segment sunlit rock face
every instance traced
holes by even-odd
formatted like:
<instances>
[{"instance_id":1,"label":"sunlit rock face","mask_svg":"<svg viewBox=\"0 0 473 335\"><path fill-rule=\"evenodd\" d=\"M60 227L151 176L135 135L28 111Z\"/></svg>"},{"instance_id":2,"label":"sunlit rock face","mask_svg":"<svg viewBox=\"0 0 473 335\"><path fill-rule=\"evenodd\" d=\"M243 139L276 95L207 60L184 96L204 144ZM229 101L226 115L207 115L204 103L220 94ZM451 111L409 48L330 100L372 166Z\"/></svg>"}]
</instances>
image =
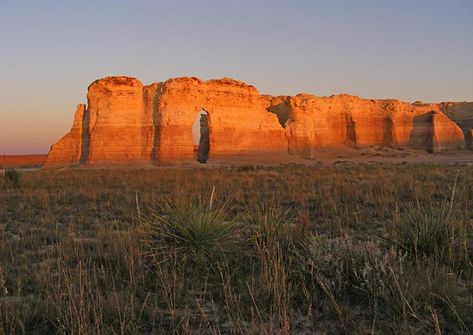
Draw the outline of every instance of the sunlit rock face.
<instances>
[{"instance_id":1,"label":"sunlit rock face","mask_svg":"<svg viewBox=\"0 0 473 335\"><path fill-rule=\"evenodd\" d=\"M128 162L149 160L153 134L153 111L145 107L144 94L144 88L140 81L127 77L110 77L93 82L89 87L87 96L88 102L87 114L88 118L88 152L84 153L83 160L87 163Z\"/></svg>"},{"instance_id":2,"label":"sunlit rock face","mask_svg":"<svg viewBox=\"0 0 473 335\"><path fill-rule=\"evenodd\" d=\"M260 94L255 87L232 79L226 79L203 81L197 78L177 78L145 86L137 79L123 76L99 79L89 86L87 97L88 105L78 105L72 130L51 147L45 166L49 167L83 164L137 163L196 159L196 149L193 142L192 125L198 113L203 109L207 114L205 144L208 148L208 160L235 155L289 153L303 158L317 159L317 150L323 148L362 148L368 146L406 146L433 152L472 147L473 103L410 104L396 100L370 100L348 95L337 95L329 97L319 97L307 94L274 97Z\"/></svg>"},{"instance_id":3,"label":"sunlit rock face","mask_svg":"<svg viewBox=\"0 0 473 335\"><path fill-rule=\"evenodd\" d=\"M156 160L193 159L194 155L193 150L192 125L198 113L203 110L208 113L209 136L211 150L208 157L213 158L231 155L262 152L267 153L282 151L287 152L287 143L284 130L279 123L276 115L268 112L266 102L254 87L232 79L227 79L203 81L196 78L179 78L166 81L158 94L158 145L156 149Z\"/></svg>"},{"instance_id":4,"label":"sunlit rock face","mask_svg":"<svg viewBox=\"0 0 473 335\"><path fill-rule=\"evenodd\" d=\"M273 99L274 105L269 109L278 114L284 122L287 133L289 152L307 158L316 158L317 152L320 148L330 148L347 147L361 148L372 145L389 146L402 146L406 145L431 152L437 152L454 149L461 149L465 147L465 139L460 128L441 112L438 104L421 104L415 105L394 100L369 100L347 95L339 95L328 97L318 97L311 95L301 94L293 97L287 97L281 100ZM473 108L469 111L473 115Z\"/></svg>"},{"instance_id":5,"label":"sunlit rock face","mask_svg":"<svg viewBox=\"0 0 473 335\"><path fill-rule=\"evenodd\" d=\"M84 118L86 111L86 106L83 104L79 104L76 110L73 123L71 130L53 145L52 145L45 164L51 166L73 165L79 163L81 158L83 140L82 137Z\"/></svg>"}]
</instances>

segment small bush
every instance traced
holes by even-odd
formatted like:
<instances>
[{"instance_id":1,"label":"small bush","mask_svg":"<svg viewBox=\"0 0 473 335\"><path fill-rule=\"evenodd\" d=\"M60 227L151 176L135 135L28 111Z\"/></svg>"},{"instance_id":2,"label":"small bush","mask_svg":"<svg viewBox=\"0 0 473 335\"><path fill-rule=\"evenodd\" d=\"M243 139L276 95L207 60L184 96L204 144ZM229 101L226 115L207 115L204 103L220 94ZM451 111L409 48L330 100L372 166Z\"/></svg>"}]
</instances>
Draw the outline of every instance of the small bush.
<instances>
[{"instance_id":1,"label":"small bush","mask_svg":"<svg viewBox=\"0 0 473 335\"><path fill-rule=\"evenodd\" d=\"M162 215L153 209L150 217L147 221L148 231L148 242L151 252L159 262L174 261L183 266L195 266L199 267L206 266L212 267L220 261L233 256L237 252L240 241L240 228L234 220L228 219L228 205L224 204L214 209L202 201L195 203L185 203L165 204L161 209Z\"/></svg>"},{"instance_id":2,"label":"small bush","mask_svg":"<svg viewBox=\"0 0 473 335\"><path fill-rule=\"evenodd\" d=\"M21 180L21 176L20 172L14 169L8 169L7 171L6 169L5 175L6 179L15 186L19 186Z\"/></svg>"}]
</instances>

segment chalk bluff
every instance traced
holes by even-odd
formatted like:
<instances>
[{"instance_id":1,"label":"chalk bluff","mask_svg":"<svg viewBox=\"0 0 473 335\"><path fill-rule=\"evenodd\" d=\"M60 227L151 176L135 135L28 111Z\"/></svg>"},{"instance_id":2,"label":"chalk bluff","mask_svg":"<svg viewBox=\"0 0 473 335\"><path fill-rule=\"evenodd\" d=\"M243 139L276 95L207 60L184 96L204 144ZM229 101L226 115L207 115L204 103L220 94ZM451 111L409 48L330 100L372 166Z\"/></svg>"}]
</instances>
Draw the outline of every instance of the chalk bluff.
<instances>
[{"instance_id":1,"label":"chalk bluff","mask_svg":"<svg viewBox=\"0 0 473 335\"><path fill-rule=\"evenodd\" d=\"M407 146L431 152L460 149L472 149L473 103L449 103L430 104L416 103L412 104L395 100L370 100L348 95L335 95L328 98L305 94L293 96L277 96L261 95L254 86L228 78L204 81L193 77L176 78L146 86L135 78L120 76L96 80L88 87L87 104L78 105L71 130L52 146L44 167L57 167L84 164L113 164L192 160L197 158L192 135L192 126L198 113L203 109L206 113L208 144L209 159L235 155L288 153L309 159L317 159L317 149L332 148L378 146Z\"/></svg>"}]
</instances>

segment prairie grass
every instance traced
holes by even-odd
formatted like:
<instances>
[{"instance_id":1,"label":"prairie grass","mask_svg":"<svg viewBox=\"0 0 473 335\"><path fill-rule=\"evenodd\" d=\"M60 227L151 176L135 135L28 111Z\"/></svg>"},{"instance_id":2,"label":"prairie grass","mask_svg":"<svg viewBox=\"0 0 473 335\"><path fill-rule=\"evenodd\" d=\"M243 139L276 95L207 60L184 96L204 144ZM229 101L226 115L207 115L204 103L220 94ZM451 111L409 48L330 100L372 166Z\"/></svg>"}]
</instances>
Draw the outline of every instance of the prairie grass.
<instances>
[{"instance_id":1,"label":"prairie grass","mask_svg":"<svg viewBox=\"0 0 473 335\"><path fill-rule=\"evenodd\" d=\"M34 171L22 173L21 187L13 187L8 180L0 179L0 334L275 334L340 333L361 334L467 334L473 332L473 219L473 175L469 166L421 165L338 164L331 166L308 167L302 166L202 168L186 169Z\"/></svg>"}]
</instances>

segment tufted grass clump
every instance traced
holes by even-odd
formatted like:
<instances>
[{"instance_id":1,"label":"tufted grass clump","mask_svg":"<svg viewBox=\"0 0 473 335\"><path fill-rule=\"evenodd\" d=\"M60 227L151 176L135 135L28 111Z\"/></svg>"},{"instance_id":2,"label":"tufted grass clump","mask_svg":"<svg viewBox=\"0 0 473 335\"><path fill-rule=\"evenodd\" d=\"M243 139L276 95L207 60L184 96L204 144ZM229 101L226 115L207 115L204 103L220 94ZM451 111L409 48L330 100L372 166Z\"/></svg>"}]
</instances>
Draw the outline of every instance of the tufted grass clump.
<instances>
[{"instance_id":1,"label":"tufted grass clump","mask_svg":"<svg viewBox=\"0 0 473 335\"><path fill-rule=\"evenodd\" d=\"M167 262L171 261L184 266L194 266L198 268L205 266L212 267L222 261L230 259L237 253L240 242L240 229L236 221L229 218L228 202L214 208L202 200L193 203L177 202L172 204L166 203L157 210L152 210L150 217L147 221L148 233L147 241L151 252L158 262Z\"/></svg>"},{"instance_id":2,"label":"tufted grass clump","mask_svg":"<svg viewBox=\"0 0 473 335\"><path fill-rule=\"evenodd\" d=\"M300 274L309 254L309 250L313 243L313 236L309 230L305 227L295 224L293 219L290 215L290 211L284 209L280 207L267 207L263 206L247 214L246 224L249 226L249 233L246 238L251 241L256 255L257 261L260 267L265 283L272 287L278 277L296 276Z\"/></svg>"},{"instance_id":3,"label":"tufted grass clump","mask_svg":"<svg viewBox=\"0 0 473 335\"><path fill-rule=\"evenodd\" d=\"M285 256L292 254L298 254L306 251L308 244L310 235L304 228L293 223L290 217L290 211L284 209L280 207L263 207L253 211L247 215L247 220L250 227L257 246L267 249L280 249Z\"/></svg>"}]
</instances>

